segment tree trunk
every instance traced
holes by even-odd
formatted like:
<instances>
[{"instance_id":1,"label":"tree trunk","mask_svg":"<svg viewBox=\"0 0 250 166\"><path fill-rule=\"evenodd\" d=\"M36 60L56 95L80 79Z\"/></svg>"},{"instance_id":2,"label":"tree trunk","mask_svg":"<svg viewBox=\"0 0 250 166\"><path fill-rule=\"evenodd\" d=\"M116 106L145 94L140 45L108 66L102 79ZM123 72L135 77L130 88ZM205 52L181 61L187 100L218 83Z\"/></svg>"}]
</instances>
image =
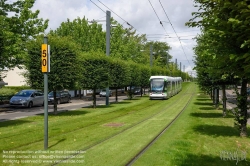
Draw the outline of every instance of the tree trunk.
<instances>
[{"instance_id":1,"label":"tree trunk","mask_svg":"<svg viewBox=\"0 0 250 166\"><path fill-rule=\"evenodd\" d=\"M238 103L238 105L237 103L239 110L240 108L240 121L239 119L240 127L240 136L245 137L247 136L247 120L248 116L247 111L247 79L243 78L242 80L241 89L241 93L239 97L237 97Z\"/></svg>"},{"instance_id":2,"label":"tree trunk","mask_svg":"<svg viewBox=\"0 0 250 166\"><path fill-rule=\"evenodd\" d=\"M77 90L74 90L74 96L77 97Z\"/></svg>"},{"instance_id":3,"label":"tree trunk","mask_svg":"<svg viewBox=\"0 0 250 166\"><path fill-rule=\"evenodd\" d=\"M212 91L213 95L212 93L213 101L214 106L215 104L215 89L214 87Z\"/></svg>"},{"instance_id":4,"label":"tree trunk","mask_svg":"<svg viewBox=\"0 0 250 166\"><path fill-rule=\"evenodd\" d=\"M216 108L219 108L219 88L216 88Z\"/></svg>"},{"instance_id":5,"label":"tree trunk","mask_svg":"<svg viewBox=\"0 0 250 166\"><path fill-rule=\"evenodd\" d=\"M223 99L222 97L223 105L223 117L227 116L226 115L226 109L227 111L226 106L226 100L227 102L226 93L226 88L225 84L222 85L222 89Z\"/></svg>"},{"instance_id":6,"label":"tree trunk","mask_svg":"<svg viewBox=\"0 0 250 166\"><path fill-rule=\"evenodd\" d=\"M58 114L57 113L57 101L58 103L56 95L56 90L53 91L54 103L54 115Z\"/></svg>"},{"instance_id":7,"label":"tree trunk","mask_svg":"<svg viewBox=\"0 0 250 166\"><path fill-rule=\"evenodd\" d=\"M118 92L116 87L115 92L116 98L116 102L118 102Z\"/></svg>"},{"instance_id":8,"label":"tree trunk","mask_svg":"<svg viewBox=\"0 0 250 166\"><path fill-rule=\"evenodd\" d=\"M141 98L143 93L143 88L141 86L140 94L141 92Z\"/></svg>"},{"instance_id":9,"label":"tree trunk","mask_svg":"<svg viewBox=\"0 0 250 166\"><path fill-rule=\"evenodd\" d=\"M212 101L213 98L213 88L211 88L210 91L210 97Z\"/></svg>"},{"instance_id":10,"label":"tree trunk","mask_svg":"<svg viewBox=\"0 0 250 166\"><path fill-rule=\"evenodd\" d=\"M92 95L93 99L93 108L96 108L96 88L94 88L93 91Z\"/></svg>"},{"instance_id":11,"label":"tree trunk","mask_svg":"<svg viewBox=\"0 0 250 166\"><path fill-rule=\"evenodd\" d=\"M80 100L82 97L81 93L81 89L79 89L79 96Z\"/></svg>"},{"instance_id":12,"label":"tree trunk","mask_svg":"<svg viewBox=\"0 0 250 166\"><path fill-rule=\"evenodd\" d=\"M133 98L132 94L133 96L133 92L131 88L132 88L131 84L129 87L129 91L128 89L127 93L129 97L129 101L130 100Z\"/></svg>"}]
</instances>

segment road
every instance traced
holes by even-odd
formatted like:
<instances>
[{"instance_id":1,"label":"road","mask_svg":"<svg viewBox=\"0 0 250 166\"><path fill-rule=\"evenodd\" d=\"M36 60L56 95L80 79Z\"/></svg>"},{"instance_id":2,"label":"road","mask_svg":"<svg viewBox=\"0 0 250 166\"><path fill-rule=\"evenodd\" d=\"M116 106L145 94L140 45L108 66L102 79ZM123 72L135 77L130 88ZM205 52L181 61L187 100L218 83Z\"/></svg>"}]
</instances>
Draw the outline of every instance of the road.
<instances>
[{"instance_id":1,"label":"road","mask_svg":"<svg viewBox=\"0 0 250 166\"><path fill-rule=\"evenodd\" d=\"M235 92L233 91L235 90L226 90L227 103L226 104L227 109L229 110L233 109L237 107L237 102L236 98L237 96ZM219 93L220 99L221 101L222 99L222 93L221 89ZM248 118L248 122L246 123L250 124L250 118ZM248 110L248 114L250 115L250 110ZM248 101L250 104L249 98Z\"/></svg>"},{"instance_id":2,"label":"road","mask_svg":"<svg viewBox=\"0 0 250 166\"><path fill-rule=\"evenodd\" d=\"M2 105L2 110L6 110L0 112L0 122L11 120L19 119L24 118L29 116L33 116L39 114L43 114L44 112L44 107L41 106L29 108L12 108L7 105L3 106ZM79 108L91 106L94 103L90 100L87 100L87 98L83 99L72 99L70 103L63 103L58 105L58 112L68 111L73 110L79 109ZM97 97L97 105L105 105L106 102L106 98L104 97ZM118 101L120 101L128 98L126 97L128 96L118 96ZM53 112L53 105L49 105L48 108L48 112ZM110 97L109 100L109 102L115 102L115 97Z\"/></svg>"}]
</instances>

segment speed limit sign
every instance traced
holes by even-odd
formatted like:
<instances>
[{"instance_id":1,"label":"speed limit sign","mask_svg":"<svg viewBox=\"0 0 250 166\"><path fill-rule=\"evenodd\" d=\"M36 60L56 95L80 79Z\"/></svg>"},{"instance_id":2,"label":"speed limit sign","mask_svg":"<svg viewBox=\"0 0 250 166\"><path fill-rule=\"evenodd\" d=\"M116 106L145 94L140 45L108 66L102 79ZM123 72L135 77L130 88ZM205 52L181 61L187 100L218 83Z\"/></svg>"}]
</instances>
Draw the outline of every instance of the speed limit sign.
<instances>
[{"instance_id":1,"label":"speed limit sign","mask_svg":"<svg viewBox=\"0 0 250 166\"><path fill-rule=\"evenodd\" d=\"M41 64L42 68L42 72L50 72L50 46L46 44L42 44L42 57L41 61L42 59Z\"/></svg>"}]
</instances>

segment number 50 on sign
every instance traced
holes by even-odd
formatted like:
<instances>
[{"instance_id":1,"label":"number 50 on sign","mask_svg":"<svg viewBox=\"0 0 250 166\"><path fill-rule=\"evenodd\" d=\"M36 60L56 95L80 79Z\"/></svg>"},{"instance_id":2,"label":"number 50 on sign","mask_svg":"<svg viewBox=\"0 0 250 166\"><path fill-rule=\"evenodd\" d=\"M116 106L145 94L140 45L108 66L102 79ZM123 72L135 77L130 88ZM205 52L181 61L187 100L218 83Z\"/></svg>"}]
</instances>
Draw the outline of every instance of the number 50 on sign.
<instances>
[{"instance_id":1,"label":"number 50 on sign","mask_svg":"<svg viewBox=\"0 0 250 166\"><path fill-rule=\"evenodd\" d=\"M42 68L42 72L50 72L50 46L46 44L42 44L42 55L41 60L42 60L41 64Z\"/></svg>"}]
</instances>

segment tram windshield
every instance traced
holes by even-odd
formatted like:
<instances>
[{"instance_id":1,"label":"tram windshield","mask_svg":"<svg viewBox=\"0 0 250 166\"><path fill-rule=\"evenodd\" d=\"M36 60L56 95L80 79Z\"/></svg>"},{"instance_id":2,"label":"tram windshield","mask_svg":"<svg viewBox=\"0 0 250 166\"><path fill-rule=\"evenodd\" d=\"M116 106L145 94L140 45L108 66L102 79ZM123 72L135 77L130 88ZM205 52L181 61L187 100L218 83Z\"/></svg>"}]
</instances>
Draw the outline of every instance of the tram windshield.
<instances>
[{"instance_id":1,"label":"tram windshield","mask_svg":"<svg viewBox=\"0 0 250 166\"><path fill-rule=\"evenodd\" d=\"M162 92L164 87L164 79L156 78L158 79L152 79L151 82L150 89L151 87L151 92Z\"/></svg>"}]
</instances>

